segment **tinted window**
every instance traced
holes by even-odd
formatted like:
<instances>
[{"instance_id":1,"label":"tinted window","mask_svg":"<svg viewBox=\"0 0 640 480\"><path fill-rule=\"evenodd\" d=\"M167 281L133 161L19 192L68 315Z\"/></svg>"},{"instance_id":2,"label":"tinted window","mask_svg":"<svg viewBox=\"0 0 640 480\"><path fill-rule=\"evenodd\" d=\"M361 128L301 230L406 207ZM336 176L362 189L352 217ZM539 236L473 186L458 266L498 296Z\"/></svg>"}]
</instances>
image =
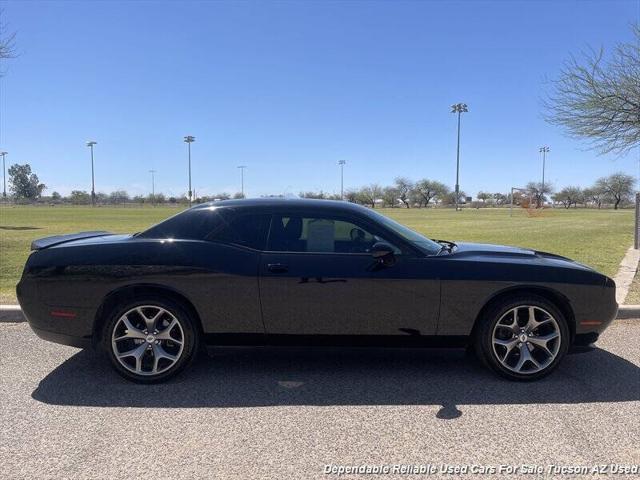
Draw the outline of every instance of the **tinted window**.
<instances>
[{"instance_id":1,"label":"tinted window","mask_svg":"<svg viewBox=\"0 0 640 480\"><path fill-rule=\"evenodd\" d=\"M306 252L362 253L369 253L374 243L384 240L366 229L349 221L327 217L277 216L273 218L269 244L269 249L275 251Z\"/></svg>"},{"instance_id":2,"label":"tinted window","mask_svg":"<svg viewBox=\"0 0 640 480\"><path fill-rule=\"evenodd\" d=\"M242 214L230 209L214 208L204 208L200 209L189 210L172 217L142 233L139 237L152 238L167 238L216 241L245 246L256 249L264 249L271 216L267 214Z\"/></svg>"},{"instance_id":3,"label":"tinted window","mask_svg":"<svg viewBox=\"0 0 640 480\"><path fill-rule=\"evenodd\" d=\"M139 237L150 238L169 238L182 239L203 240L209 234L222 225L222 220L217 210L211 209L197 209L193 210L188 210L172 217L140 234Z\"/></svg>"},{"instance_id":4,"label":"tinted window","mask_svg":"<svg viewBox=\"0 0 640 480\"><path fill-rule=\"evenodd\" d=\"M204 239L245 246L260 250L264 249L271 216L266 214L241 214L227 218L229 216L222 213L222 223L214 230L207 235Z\"/></svg>"}]
</instances>

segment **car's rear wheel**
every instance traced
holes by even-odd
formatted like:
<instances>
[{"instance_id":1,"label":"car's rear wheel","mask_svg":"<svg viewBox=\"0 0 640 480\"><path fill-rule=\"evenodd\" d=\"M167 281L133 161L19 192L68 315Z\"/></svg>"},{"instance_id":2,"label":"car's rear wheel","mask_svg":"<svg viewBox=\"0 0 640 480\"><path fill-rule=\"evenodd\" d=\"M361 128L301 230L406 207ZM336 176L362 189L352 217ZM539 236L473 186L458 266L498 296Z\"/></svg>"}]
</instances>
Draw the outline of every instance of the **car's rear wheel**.
<instances>
[{"instance_id":1,"label":"car's rear wheel","mask_svg":"<svg viewBox=\"0 0 640 480\"><path fill-rule=\"evenodd\" d=\"M102 340L102 345L116 371L127 379L142 383L155 383L167 380L182 371L193 359L198 347L198 331L193 320L185 308L177 302L151 297L120 305L116 307L106 324Z\"/></svg>"},{"instance_id":2,"label":"car's rear wheel","mask_svg":"<svg viewBox=\"0 0 640 480\"><path fill-rule=\"evenodd\" d=\"M503 301L490 308L481 321L475 340L476 351L487 366L508 379L526 381L539 379L551 373L557 366L568 350L570 339L570 334L566 319L562 313L555 305L544 298L532 295L514 297Z\"/></svg>"}]
</instances>

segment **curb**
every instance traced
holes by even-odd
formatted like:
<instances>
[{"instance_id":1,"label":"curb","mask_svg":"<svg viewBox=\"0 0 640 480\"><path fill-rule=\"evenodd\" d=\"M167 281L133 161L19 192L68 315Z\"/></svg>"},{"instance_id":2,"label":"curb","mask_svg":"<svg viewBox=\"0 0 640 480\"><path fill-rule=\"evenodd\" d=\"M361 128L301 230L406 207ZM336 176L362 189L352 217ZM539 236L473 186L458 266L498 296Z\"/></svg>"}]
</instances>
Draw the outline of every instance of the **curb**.
<instances>
[{"instance_id":1,"label":"curb","mask_svg":"<svg viewBox=\"0 0 640 480\"><path fill-rule=\"evenodd\" d=\"M25 322L26 320L19 305L0 305L0 323L14 323ZM618 311L616 319L640 319L640 305L620 305Z\"/></svg>"},{"instance_id":2,"label":"curb","mask_svg":"<svg viewBox=\"0 0 640 480\"><path fill-rule=\"evenodd\" d=\"M618 311L616 319L636 319L640 318L640 305L620 305Z\"/></svg>"},{"instance_id":3,"label":"curb","mask_svg":"<svg viewBox=\"0 0 640 480\"><path fill-rule=\"evenodd\" d=\"M619 266L619 270L613 279L616 285L616 300L619 305L623 305L626 299L629 290L634 280L640 259L640 251L631 246L627 251Z\"/></svg>"},{"instance_id":4,"label":"curb","mask_svg":"<svg viewBox=\"0 0 640 480\"><path fill-rule=\"evenodd\" d=\"M22 322L26 321L26 320L19 305L0 305L0 323L5 322L9 323Z\"/></svg>"}]
</instances>

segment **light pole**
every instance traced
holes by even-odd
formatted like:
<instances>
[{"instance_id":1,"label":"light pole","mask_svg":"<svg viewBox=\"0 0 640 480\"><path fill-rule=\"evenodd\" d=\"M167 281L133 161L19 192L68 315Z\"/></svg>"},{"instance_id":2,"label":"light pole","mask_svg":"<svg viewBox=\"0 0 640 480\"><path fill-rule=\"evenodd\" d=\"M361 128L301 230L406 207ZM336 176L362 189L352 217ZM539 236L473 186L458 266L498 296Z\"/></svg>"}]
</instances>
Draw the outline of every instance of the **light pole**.
<instances>
[{"instance_id":1,"label":"light pole","mask_svg":"<svg viewBox=\"0 0 640 480\"><path fill-rule=\"evenodd\" d=\"M9 153L5 151L1 151L0 154L2 157L3 178L3 197L5 200L7 196L6 191L6 177L5 160L5 156Z\"/></svg>"},{"instance_id":2,"label":"light pole","mask_svg":"<svg viewBox=\"0 0 640 480\"><path fill-rule=\"evenodd\" d=\"M344 200L344 165L346 164L346 160L339 160L338 163L340 165L341 171L341 200Z\"/></svg>"},{"instance_id":3,"label":"light pole","mask_svg":"<svg viewBox=\"0 0 640 480\"><path fill-rule=\"evenodd\" d=\"M188 146L188 181L189 183L188 188L189 206L193 205L192 204L192 193L191 170L191 143L195 141L195 137L190 135L186 135L188 136L184 136L184 141Z\"/></svg>"},{"instance_id":4,"label":"light pole","mask_svg":"<svg viewBox=\"0 0 640 480\"><path fill-rule=\"evenodd\" d=\"M152 169L148 171L151 173L152 187L152 195L151 200L152 198L152 203L155 207L155 176L156 170Z\"/></svg>"},{"instance_id":5,"label":"light pole","mask_svg":"<svg viewBox=\"0 0 640 480\"><path fill-rule=\"evenodd\" d=\"M242 198L245 198L244 191L244 171L247 167L243 165L237 167L241 172L241 192Z\"/></svg>"},{"instance_id":6,"label":"light pole","mask_svg":"<svg viewBox=\"0 0 640 480\"><path fill-rule=\"evenodd\" d=\"M87 141L86 144L90 149L91 153L91 162L92 184L92 189L91 194L92 206L96 207L95 206L96 198L95 193L95 189L94 166L94 156L93 147L98 143L94 141Z\"/></svg>"},{"instance_id":7,"label":"light pole","mask_svg":"<svg viewBox=\"0 0 640 480\"><path fill-rule=\"evenodd\" d=\"M458 103L451 106L451 113L457 113L457 149L456 172L455 197L456 212L459 208L459 169L460 147L460 136L461 114L468 112L468 108L466 104L462 103Z\"/></svg>"},{"instance_id":8,"label":"light pole","mask_svg":"<svg viewBox=\"0 0 640 480\"><path fill-rule=\"evenodd\" d=\"M541 191L541 195L542 199L544 197L545 175L546 153L550 152L550 148L547 146L544 146L540 147L539 152L542 153L542 174Z\"/></svg>"}]
</instances>

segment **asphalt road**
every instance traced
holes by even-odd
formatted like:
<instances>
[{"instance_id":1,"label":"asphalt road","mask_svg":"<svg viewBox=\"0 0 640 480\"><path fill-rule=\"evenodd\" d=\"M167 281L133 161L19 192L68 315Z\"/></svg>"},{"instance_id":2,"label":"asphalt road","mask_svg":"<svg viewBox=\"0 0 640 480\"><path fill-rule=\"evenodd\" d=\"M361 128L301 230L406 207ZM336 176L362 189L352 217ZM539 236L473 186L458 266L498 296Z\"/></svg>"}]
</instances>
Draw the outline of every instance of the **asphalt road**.
<instances>
[{"instance_id":1,"label":"asphalt road","mask_svg":"<svg viewBox=\"0 0 640 480\"><path fill-rule=\"evenodd\" d=\"M484 465L488 466L640 464L640 320L622 320L614 323L599 342L600 349L568 356L557 373L539 383L519 384L500 380L456 350L294 350L248 349L215 352L170 384L143 387L122 380L94 354L37 340L26 324L0 323L0 478L152 478L156 480L167 478L338 478L323 473L326 464L370 465L419 464ZM495 474L495 478L515 478L522 475ZM418 474L402 478L426 478Z\"/></svg>"}]
</instances>

